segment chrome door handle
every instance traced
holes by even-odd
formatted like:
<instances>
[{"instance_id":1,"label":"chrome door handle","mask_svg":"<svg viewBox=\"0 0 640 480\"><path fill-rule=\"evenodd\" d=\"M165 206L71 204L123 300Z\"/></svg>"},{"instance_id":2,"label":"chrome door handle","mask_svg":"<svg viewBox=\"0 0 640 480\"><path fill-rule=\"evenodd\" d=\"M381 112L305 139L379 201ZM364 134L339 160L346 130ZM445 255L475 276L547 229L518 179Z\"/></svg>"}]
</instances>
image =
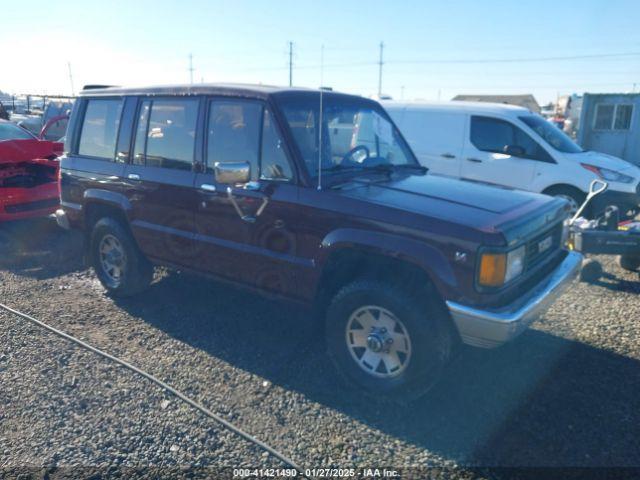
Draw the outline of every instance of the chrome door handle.
<instances>
[{"instance_id":1,"label":"chrome door handle","mask_svg":"<svg viewBox=\"0 0 640 480\"><path fill-rule=\"evenodd\" d=\"M131 180L139 181L141 178L139 174L135 174L131 173L132 174L128 174L127 178Z\"/></svg>"},{"instance_id":2,"label":"chrome door handle","mask_svg":"<svg viewBox=\"0 0 640 480\"><path fill-rule=\"evenodd\" d=\"M468 158L467 159L467 160L475 163L482 163L482 160L477 158L470 157Z\"/></svg>"},{"instance_id":3,"label":"chrome door handle","mask_svg":"<svg viewBox=\"0 0 640 480\"><path fill-rule=\"evenodd\" d=\"M207 192L216 192L216 186L211 184L202 184L201 186L200 184L200 189Z\"/></svg>"},{"instance_id":4,"label":"chrome door handle","mask_svg":"<svg viewBox=\"0 0 640 480\"><path fill-rule=\"evenodd\" d=\"M448 153L445 153L441 154L441 157L449 159L453 159L456 158L455 155Z\"/></svg>"}]
</instances>

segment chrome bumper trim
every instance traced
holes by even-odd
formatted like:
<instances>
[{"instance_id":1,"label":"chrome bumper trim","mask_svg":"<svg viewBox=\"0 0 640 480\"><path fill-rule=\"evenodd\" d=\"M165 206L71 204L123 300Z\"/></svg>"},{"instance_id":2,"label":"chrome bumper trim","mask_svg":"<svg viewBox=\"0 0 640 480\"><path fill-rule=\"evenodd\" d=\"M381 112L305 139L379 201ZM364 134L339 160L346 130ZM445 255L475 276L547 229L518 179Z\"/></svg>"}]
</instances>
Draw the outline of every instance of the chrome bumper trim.
<instances>
[{"instance_id":1,"label":"chrome bumper trim","mask_svg":"<svg viewBox=\"0 0 640 480\"><path fill-rule=\"evenodd\" d=\"M518 335L549 308L554 301L559 297L578 275L580 271L583 257L578 252L569 252L566 258L526 296L510 305L496 310L486 310L471 307L454 302L448 301L446 303L455 324L464 343L474 346L489 348L498 346L509 341Z\"/></svg>"},{"instance_id":2,"label":"chrome bumper trim","mask_svg":"<svg viewBox=\"0 0 640 480\"><path fill-rule=\"evenodd\" d=\"M58 226L66 230L70 230L70 223L68 218L64 210L60 209L58 209L54 214Z\"/></svg>"}]
</instances>

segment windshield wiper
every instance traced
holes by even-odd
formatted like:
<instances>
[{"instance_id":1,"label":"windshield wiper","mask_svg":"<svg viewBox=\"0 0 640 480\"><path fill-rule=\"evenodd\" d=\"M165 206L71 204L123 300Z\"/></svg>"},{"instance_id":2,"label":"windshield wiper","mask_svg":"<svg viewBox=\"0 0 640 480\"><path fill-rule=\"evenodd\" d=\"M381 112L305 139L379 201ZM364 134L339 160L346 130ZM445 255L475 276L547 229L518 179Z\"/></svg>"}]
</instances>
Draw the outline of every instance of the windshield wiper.
<instances>
[{"instance_id":1,"label":"windshield wiper","mask_svg":"<svg viewBox=\"0 0 640 480\"><path fill-rule=\"evenodd\" d=\"M334 172L353 171L372 172L370 171L385 173L390 173L400 169L406 169L417 170L423 173L427 172L429 168L416 164L384 164L379 164L368 166L346 165L337 164L330 167L325 167L320 170L323 172Z\"/></svg>"},{"instance_id":2,"label":"windshield wiper","mask_svg":"<svg viewBox=\"0 0 640 480\"><path fill-rule=\"evenodd\" d=\"M363 170L374 171L379 171L383 173L391 173L395 171L402 170L417 170L422 173L426 173L428 170L428 168L421 165L413 164L378 164L373 166L363 167Z\"/></svg>"}]
</instances>

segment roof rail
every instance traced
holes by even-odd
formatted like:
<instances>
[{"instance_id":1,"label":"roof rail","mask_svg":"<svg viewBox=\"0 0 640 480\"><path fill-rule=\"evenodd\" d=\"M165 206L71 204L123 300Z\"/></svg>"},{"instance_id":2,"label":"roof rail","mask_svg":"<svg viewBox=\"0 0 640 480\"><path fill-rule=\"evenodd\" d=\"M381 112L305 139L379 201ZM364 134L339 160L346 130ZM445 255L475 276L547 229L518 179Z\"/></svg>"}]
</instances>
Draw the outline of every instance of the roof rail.
<instances>
[{"instance_id":1,"label":"roof rail","mask_svg":"<svg viewBox=\"0 0 640 480\"><path fill-rule=\"evenodd\" d=\"M108 85L94 84L91 84L83 86L83 91L86 90L101 89L106 88L115 87L115 85Z\"/></svg>"}]
</instances>

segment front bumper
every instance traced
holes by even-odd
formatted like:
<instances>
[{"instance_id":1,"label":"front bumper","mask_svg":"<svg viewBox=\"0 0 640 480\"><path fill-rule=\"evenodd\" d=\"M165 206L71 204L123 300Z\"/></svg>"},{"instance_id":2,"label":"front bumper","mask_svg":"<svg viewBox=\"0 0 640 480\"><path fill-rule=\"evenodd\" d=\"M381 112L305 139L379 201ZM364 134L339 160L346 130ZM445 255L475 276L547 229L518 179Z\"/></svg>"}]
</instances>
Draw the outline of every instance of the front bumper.
<instances>
[{"instance_id":1,"label":"front bumper","mask_svg":"<svg viewBox=\"0 0 640 480\"><path fill-rule=\"evenodd\" d=\"M569 252L567 256L562 263L525 296L512 304L495 310L488 310L475 308L449 301L446 302L448 308L463 342L476 347L491 348L504 344L518 335L549 308L553 303L579 274L583 257L578 252Z\"/></svg>"}]
</instances>

